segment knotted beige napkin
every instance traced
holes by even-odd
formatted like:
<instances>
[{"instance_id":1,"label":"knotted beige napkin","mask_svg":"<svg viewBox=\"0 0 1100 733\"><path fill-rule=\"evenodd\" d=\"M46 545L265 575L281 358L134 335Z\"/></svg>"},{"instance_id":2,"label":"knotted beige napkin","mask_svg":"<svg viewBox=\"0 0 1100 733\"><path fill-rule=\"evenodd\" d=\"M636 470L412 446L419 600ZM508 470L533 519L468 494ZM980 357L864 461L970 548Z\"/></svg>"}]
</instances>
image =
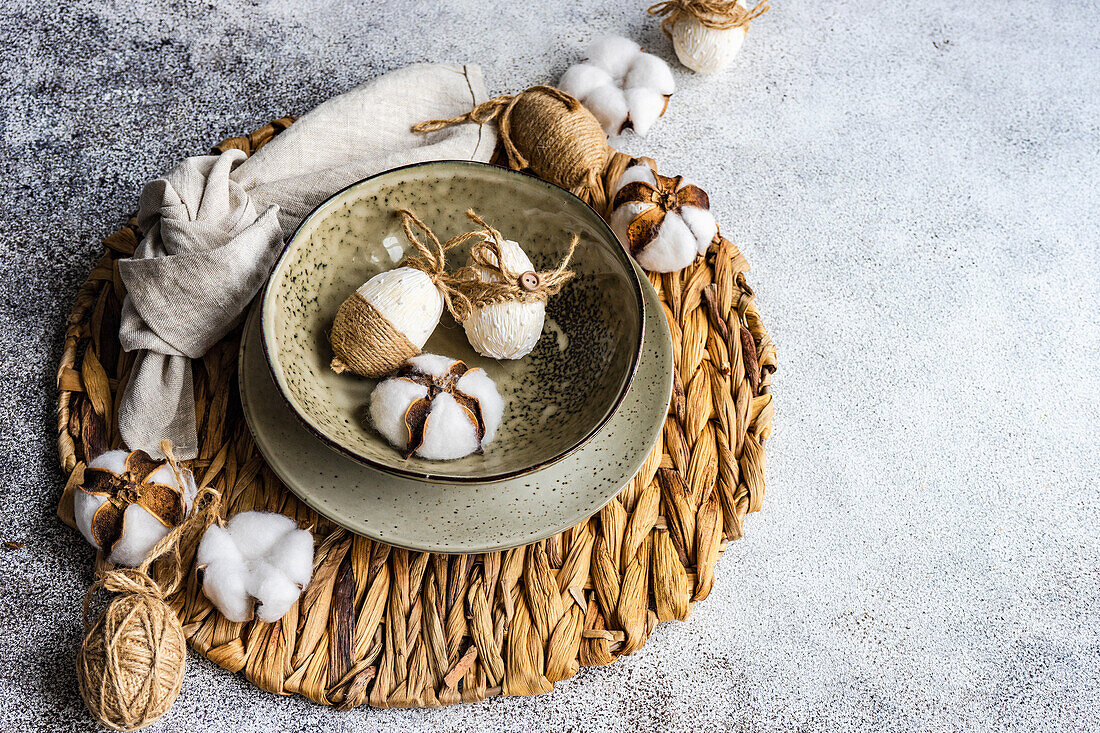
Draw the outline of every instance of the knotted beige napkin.
<instances>
[{"instance_id":1,"label":"knotted beige napkin","mask_svg":"<svg viewBox=\"0 0 1100 733\"><path fill-rule=\"evenodd\" d=\"M319 105L251 157L236 149L217 155L190 157L164 177L148 184L141 194L138 220L141 230L147 233L132 257L118 263L127 291L119 334L124 350L139 350L119 409L119 430L127 447L157 453L162 440L172 441L179 459L195 458L198 446L190 359L200 357L238 324L245 309L263 285L292 229L316 206L342 188L369 175L403 165L437 159L488 160L497 141L491 127L468 123L427 135L415 134L409 130L417 121L461 115L488 97L479 67L423 63L392 72Z\"/></svg>"}]
</instances>

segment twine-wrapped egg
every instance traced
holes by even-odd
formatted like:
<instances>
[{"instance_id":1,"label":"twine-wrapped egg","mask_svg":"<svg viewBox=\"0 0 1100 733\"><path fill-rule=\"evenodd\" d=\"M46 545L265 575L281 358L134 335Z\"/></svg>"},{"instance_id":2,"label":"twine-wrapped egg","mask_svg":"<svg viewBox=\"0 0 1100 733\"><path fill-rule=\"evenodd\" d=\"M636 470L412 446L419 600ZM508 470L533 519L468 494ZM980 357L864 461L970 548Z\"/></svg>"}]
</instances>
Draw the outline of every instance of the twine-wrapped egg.
<instances>
[{"instance_id":1,"label":"twine-wrapped egg","mask_svg":"<svg viewBox=\"0 0 1100 733\"><path fill-rule=\"evenodd\" d=\"M330 335L334 356L330 365L337 374L349 370L362 376L376 378L384 376L410 357L417 355L441 319L443 299L431 276L420 270L405 266L375 275L348 297L338 309Z\"/></svg>"},{"instance_id":2,"label":"twine-wrapped egg","mask_svg":"<svg viewBox=\"0 0 1100 733\"><path fill-rule=\"evenodd\" d=\"M546 303L549 297L557 293L574 275L567 269L578 240L574 235L566 256L554 271L536 272L530 259L517 242L505 239L500 233L482 220L471 210L466 215L482 227L482 238L471 247L467 266L455 274L456 289L463 295L463 305L458 314L470 344L481 355L496 359L520 359L531 352L541 336L545 319Z\"/></svg>"},{"instance_id":3,"label":"twine-wrapped egg","mask_svg":"<svg viewBox=\"0 0 1100 733\"><path fill-rule=\"evenodd\" d=\"M184 678L186 655L186 639L176 613L155 594L123 594L114 599L89 627L77 656L78 682L80 693L88 709L99 723L112 730L131 731L150 725L168 710L178 695Z\"/></svg>"},{"instance_id":4,"label":"twine-wrapped egg","mask_svg":"<svg viewBox=\"0 0 1100 733\"><path fill-rule=\"evenodd\" d=\"M431 132L451 125L469 122L486 123L495 119L510 168L521 170L529 170L537 176L572 192L600 209L607 204L600 177L610 155L606 136L598 120L577 99L554 87L539 85L515 95L504 95L480 104L468 113L454 118L424 121L413 126L412 131L420 133Z\"/></svg>"},{"instance_id":5,"label":"twine-wrapped egg","mask_svg":"<svg viewBox=\"0 0 1100 733\"><path fill-rule=\"evenodd\" d=\"M740 51L750 22L768 10L767 0L763 0L750 9L740 0L665 0L648 8L651 14L664 16L662 28L672 41L678 59L687 67L696 72L706 74L718 72L728 67Z\"/></svg>"},{"instance_id":6,"label":"twine-wrapped egg","mask_svg":"<svg viewBox=\"0 0 1100 733\"><path fill-rule=\"evenodd\" d=\"M444 307L450 307L451 290L446 269L446 251L469 239L469 232L442 243L411 211L399 210L404 233L419 255L405 258L399 267L372 277L343 302L335 316L329 337L334 355L330 367L339 374L347 370L368 378L380 378L388 375L409 358L418 354L438 324ZM421 241L412 230L414 225L426 233L431 245Z\"/></svg>"}]
</instances>

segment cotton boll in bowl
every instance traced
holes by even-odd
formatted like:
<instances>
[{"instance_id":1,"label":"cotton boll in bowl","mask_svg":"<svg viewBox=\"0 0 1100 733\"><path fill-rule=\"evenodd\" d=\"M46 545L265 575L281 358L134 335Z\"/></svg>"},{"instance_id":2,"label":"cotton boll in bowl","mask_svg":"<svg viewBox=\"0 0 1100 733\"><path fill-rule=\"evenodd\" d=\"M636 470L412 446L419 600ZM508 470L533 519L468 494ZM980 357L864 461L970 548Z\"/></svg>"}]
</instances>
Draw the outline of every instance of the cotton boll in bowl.
<instances>
[{"instance_id":1,"label":"cotton boll in bowl","mask_svg":"<svg viewBox=\"0 0 1100 733\"><path fill-rule=\"evenodd\" d=\"M504 403L495 385L482 369L469 369L464 362L433 354L423 354L407 361L395 376L379 383L371 395L369 411L373 425L390 443L407 457L415 454L429 460L454 460L484 449L494 439L504 411Z\"/></svg>"}]
</instances>

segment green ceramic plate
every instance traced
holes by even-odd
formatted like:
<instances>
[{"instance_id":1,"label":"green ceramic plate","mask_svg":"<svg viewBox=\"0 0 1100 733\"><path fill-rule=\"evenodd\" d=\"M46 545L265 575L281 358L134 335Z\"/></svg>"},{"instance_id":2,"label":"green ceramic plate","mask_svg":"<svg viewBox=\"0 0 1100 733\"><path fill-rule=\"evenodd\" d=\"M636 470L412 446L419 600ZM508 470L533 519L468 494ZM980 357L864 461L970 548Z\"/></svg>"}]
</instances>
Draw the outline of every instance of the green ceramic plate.
<instances>
[{"instance_id":1,"label":"green ceramic plate","mask_svg":"<svg viewBox=\"0 0 1100 733\"><path fill-rule=\"evenodd\" d=\"M301 223L275 267L264 294L261 326L264 346L275 381L290 407L317 436L348 456L377 469L425 481L480 483L523 476L562 459L590 439L615 413L634 375L641 346L644 309L640 283L627 253L600 216L577 197L540 179L491 165L467 161L433 161L387 171L349 186L321 205ZM482 454L475 453L454 461L433 461L414 456L406 460L371 427L363 409L376 382L347 373L337 375L328 367L333 355L327 336L342 301L370 277L391 268L411 249L401 229L397 208L412 209L442 240L474 228L464 213L472 208L488 219L507 238L519 242L539 271L553 268L561 260L574 233L581 238L570 266L577 276L548 302L543 337L524 359L498 361L481 357L470 346L461 327L446 314L423 350L459 359L484 370L496 383L508 406L496 436ZM465 264L469 247L460 247L447 254L452 268Z\"/></svg>"},{"instance_id":2,"label":"green ceramic plate","mask_svg":"<svg viewBox=\"0 0 1100 733\"><path fill-rule=\"evenodd\" d=\"M260 338L259 308L253 307L242 337L239 380L243 411L262 455L288 488L317 512L353 532L411 550L450 553L472 553L502 550L547 538L595 514L630 481L661 434L672 390L673 361L670 333L655 291L638 271L645 303L644 344L636 375L619 408L596 436L563 460L528 475L489 484L465 483L432 483L394 476L371 468L329 448L297 419L279 394L265 360Z\"/></svg>"}]
</instances>

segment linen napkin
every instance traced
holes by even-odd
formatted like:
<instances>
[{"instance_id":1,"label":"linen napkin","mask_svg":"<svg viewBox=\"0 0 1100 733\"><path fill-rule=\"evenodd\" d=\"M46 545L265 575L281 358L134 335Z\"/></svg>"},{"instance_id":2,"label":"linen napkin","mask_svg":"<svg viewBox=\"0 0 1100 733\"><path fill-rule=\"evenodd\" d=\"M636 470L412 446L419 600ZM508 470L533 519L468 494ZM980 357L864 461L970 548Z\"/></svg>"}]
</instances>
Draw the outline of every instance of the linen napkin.
<instances>
[{"instance_id":1,"label":"linen napkin","mask_svg":"<svg viewBox=\"0 0 1100 733\"><path fill-rule=\"evenodd\" d=\"M497 140L492 127L466 123L423 136L409 130L418 121L461 115L488 98L480 69L474 65L420 64L393 71L319 105L249 158L241 151L188 158L167 175L146 185L140 197L138 223L145 235L132 258L119 261L120 276L128 289L119 330L123 349L138 352L118 413L120 434L127 447L158 454L161 440L171 440L178 458L196 458L198 447L191 365L238 324L246 307L262 287L281 252L284 240L313 208L342 188L372 174L403 165L437 159L489 160Z\"/></svg>"}]
</instances>

